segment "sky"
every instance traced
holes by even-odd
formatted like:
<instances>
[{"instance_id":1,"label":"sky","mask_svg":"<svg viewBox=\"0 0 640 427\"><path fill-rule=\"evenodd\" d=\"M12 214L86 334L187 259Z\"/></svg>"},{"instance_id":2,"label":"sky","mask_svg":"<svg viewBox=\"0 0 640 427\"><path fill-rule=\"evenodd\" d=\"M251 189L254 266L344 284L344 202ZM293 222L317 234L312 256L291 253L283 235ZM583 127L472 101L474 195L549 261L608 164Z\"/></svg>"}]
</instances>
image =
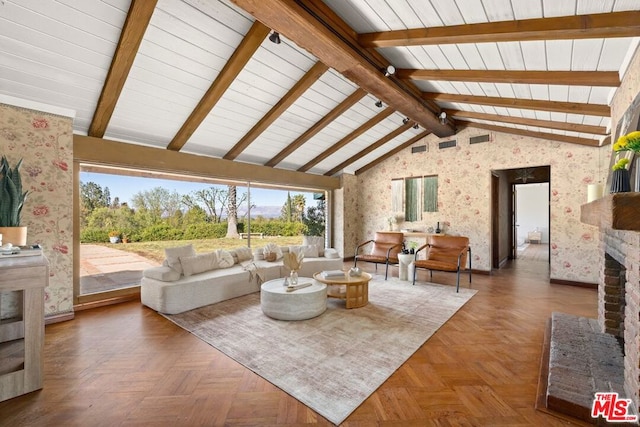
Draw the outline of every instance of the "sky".
<instances>
[{"instance_id":1,"label":"sky","mask_svg":"<svg viewBox=\"0 0 640 427\"><path fill-rule=\"evenodd\" d=\"M83 183L93 182L104 188L108 186L112 200L117 196L120 202L127 202L130 206L132 197L137 193L149 190L159 186L171 191L175 190L180 194L188 194L194 191L211 187L213 184L201 183L195 183L162 179L107 174L88 172L80 172L80 181ZM287 190L281 190L263 189L251 187L251 201L253 205L260 206L283 206L287 197ZM292 190L290 195L299 194L304 194L306 199L306 207L315 206L316 202L313 199L313 193L304 193L300 191ZM246 188L238 187L238 197L241 193L246 191Z\"/></svg>"}]
</instances>

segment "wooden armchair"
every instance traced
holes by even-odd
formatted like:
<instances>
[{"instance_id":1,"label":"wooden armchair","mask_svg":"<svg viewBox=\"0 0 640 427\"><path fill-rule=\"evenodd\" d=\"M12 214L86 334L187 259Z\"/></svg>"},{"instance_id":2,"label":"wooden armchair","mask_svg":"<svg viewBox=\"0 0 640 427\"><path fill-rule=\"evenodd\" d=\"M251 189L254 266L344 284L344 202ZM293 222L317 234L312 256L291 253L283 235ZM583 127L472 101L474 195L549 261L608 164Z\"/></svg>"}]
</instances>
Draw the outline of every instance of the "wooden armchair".
<instances>
[{"instance_id":1,"label":"wooden armchair","mask_svg":"<svg viewBox=\"0 0 640 427\"><path fill-rule=\"evenodd\" d=\"M416 272L417 268L429 269L431 279L433 270L452 272L457 272L456 292L459 292L460 270L467 270L467 257L469 260L469 283L471 283L471 250L469 244L469 238L460 236L434 235L429 237L427 244L417 249L415 253L413 283L415 286ZM418 259L419 252L427 248L426 259Z\"/></svg>"},{"instance_id":2,"label":"wooden armchair","mask_svg":"<svg viewBox=\"0 0 640 427\"><path fill-rule=\"evenodd\" d=\"M359 260L374 263L376 264L376 270L378 264L385 264L385 281L387 278L389 264L398 264L398 253L401 251L404 238L403 232L376 232L374 238L360 244L356 247L354 261L354 268ZM372 243L371 252L367 254L359 254L361 248Z\"/></svg>"}]
</instances>

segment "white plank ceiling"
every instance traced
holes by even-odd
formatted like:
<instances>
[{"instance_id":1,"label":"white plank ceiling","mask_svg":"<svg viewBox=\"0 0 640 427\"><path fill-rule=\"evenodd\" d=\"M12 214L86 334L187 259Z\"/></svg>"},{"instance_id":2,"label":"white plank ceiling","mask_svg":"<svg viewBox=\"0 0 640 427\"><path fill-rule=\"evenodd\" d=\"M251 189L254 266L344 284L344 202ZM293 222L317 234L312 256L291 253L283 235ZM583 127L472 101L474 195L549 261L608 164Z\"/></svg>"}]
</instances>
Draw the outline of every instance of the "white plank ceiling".
<instances>
[{"instance_id":1,"label":"white plank ceiling","mask_svg":"<svg viewBox=\"0 0 640 427\"><path fill-rule=\"evenodd\" d=\"M228 0L158 0L103 136L107 139L166 149L224 68L257 19ZM74 133L88 135L131 5L130 0L1 0L0 5L0 94L75 110ZM375 53L398 69L437 70L570 71L623 72L638 39L623 37L570 40L544 40L386 47L374 48ZM270 112L320 59L281 33L281 44L274 44L266 37L208 114L179 150L183 152L223 158ZM639 0L324 0L325 4L357 34L398 30L640 10ZM424 126L409 127L374 150L367 149L402 126L405 115L395 107L390 115L341 145L342 140L385 109L374 106L380 96L370 92L291 152L271 166L317 174L353 173L378 160L426 130ZM232 159L264 166L357 90L358 84L340 74L330 63L329 68ZM411 80L421 92L606 105L616 87L432 80ZM610 117L438 100L430 108L496 115L499 119L463 118L467 122L592 140L595 147L605 138L602 134L499 121L503 117L588 125L609 128ZM317 0L300 2L318 4Z\"/></svg>"}]
</instances>

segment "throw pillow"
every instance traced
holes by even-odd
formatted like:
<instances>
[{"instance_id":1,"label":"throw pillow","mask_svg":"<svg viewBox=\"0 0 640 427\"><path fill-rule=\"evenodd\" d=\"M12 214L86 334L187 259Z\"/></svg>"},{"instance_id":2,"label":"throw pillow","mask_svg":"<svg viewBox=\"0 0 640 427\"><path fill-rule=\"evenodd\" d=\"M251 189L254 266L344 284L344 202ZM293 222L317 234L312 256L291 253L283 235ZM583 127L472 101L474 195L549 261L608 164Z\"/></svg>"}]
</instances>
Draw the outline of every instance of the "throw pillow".
<instances>
[{"instance_id":1,"label":"throw pillow","mask_svg":"<svg viewBox=\"0 0 640 427\"><path fill-rule=\"evenodd\" d=\"M319 254L319 250L318 246L314 245L305 245L307 246L303 246L304 256L306 258L316 258L320 256Z\"/></svg>"},{"instance_id":2,"label":"throw pillow","mask_svg":"<svg viewBox=\"0 0 640 427\"><path fill-rule=\"evenodd\" d=\"M217 257L217 268L228 268L233 266L234 262L233 257L229 251L223 250L218 250L216 251Z\"/></svg>"},{"instance_id":3,"label":"throw pillow","mask_svg":"<svg viewBox=\"0 0 640 427\"><path fill-rule=\"evenodd\" d=\"M253 260L256 261L260 260L264 260L264 253L262 248L258 248L260 249L256 249L253 253Z\"/></svg>"},{"instance_id":4,"label":"throw pillow","mask_svg":"<svg viewBox=\"0 0 640 427\"><path fill-rule=\"evenodd\" d=\"M303 240L302 245L304 246L315 245L318 249L318 256L322 257L324 256L325 244L324 237L322 236L303 236Z\"/></svg>"},{"instance_id":5,"label":"throw pillow","mask_svg":"<svg viewBox=\"0 0 640 427\"><path fill-rule=\"evenodd\" d=\"M192 275L201 273L215 269L217 264L217 256L215 252L211 252L209 253L198 254L193 256L181 257L180 259L184 276L188 277Z\"/></svg>"},{"instance_id":6,"label":"throw pillow","mask_svg":"<svg viewBox=\"0 0 640 427\"><path fill-rule=\"evenodd\" d=\"M275 253L276 255L276 260L282 259L283 255L281 248L276 244L274 243L269 243L264 247L263 252L265 255L269 253Z\"/></svg>"},{"instance_id":7,"label":"throw pillow","mask_svg":"<svg viewBox=\"0 0 640 427\"><path fill-rule=\"evenodd\" d=\"M165 248L165 256L167 261L167 265L182 275L183 271L180 261L180 257L187 257L195 255L195 251L192 244L183 246L170 248Z\"/></svg>"},{"instance_id":8,"label":"throw pillow","mask_svg":"<svg viewBox=\"0 0 640 427\"><path fill-rule=\"evenodd\" d=\"M247 247L241 247L235 249L236 255L237 253L238 262L242 262L251 260L253 259L253 255L251 251L251 248Z\"/></svg>"}]
</instances>

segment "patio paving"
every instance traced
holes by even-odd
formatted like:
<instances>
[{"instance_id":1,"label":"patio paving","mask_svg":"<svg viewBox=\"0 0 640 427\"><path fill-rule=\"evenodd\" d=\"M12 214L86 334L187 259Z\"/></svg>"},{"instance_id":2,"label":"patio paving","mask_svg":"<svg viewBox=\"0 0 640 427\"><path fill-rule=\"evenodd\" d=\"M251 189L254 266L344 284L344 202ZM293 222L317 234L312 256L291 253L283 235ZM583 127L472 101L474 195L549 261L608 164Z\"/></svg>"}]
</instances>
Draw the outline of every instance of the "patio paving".
<instances>
[{"instance_id":1,"label":"patio paving","mask_svg":"<svg viewBox=\"0 0 640 427\"><path fill-rule=\"evenodd\" d=\"M99 245L82 244L80 250L80 293L83 295L110 290L125 288L139 285L143 270L158 265L156 261L145 258L137 254Z\"/></svg>"}]
</instances>

